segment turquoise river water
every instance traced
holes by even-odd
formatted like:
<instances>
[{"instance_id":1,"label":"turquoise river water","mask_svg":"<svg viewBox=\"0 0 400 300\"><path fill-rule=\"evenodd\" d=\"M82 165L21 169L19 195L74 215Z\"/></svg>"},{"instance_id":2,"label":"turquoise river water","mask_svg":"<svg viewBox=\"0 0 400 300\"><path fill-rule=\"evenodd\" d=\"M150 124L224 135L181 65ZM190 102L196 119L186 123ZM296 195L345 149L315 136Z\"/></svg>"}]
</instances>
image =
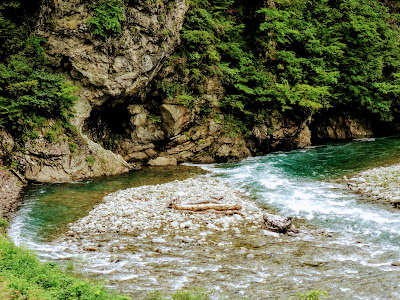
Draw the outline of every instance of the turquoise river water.
<instances>
[{"instance_id":1,"label":"turquoise river water","mask_svg":"<svg viewBox=\"0 0 400 300\"><path fill-rule=\"evenodd\" d=\"M202 169L209 172L208 176L217 176L223 181L242 191L268 210L282 215L296 217L298 223L306 228L327 233L312 237L285 237L270 241L261 247L256 245L251 249L256 257L255 261L229 271L232 262L221 249L202 249L211 256L222 252L216 262L211 259L208 263L223 266L216 269L217 275L195 269L198 264L206 264L199 258L182 256L181 260L189 259L192 267L183 269L169 266L155 268L159 274L155 277L151 270L146 268L146 264L153 265L157 263L154 259L150 262L140 261L141 268L145 269L142 280L127 280L127 274L115 267L110 271L102 264L103 273L86 262L80 269L82 273L95 279L109 280L109 286L139 299L147 291L152 289L171 290L166 278L178 272L193 272L195 279L189 280L175 287L186 287L197 286L209 288L217 295L224 294L236 299L287 299L298 291L316 288L328 290L331 299L400 299L400 268L390 265L395 261L400 261L400 211L384 205L369 203L335 182L337 178L370 168L400 161L400 137L361 140L357 142L332 144L295 151L274 153L229 164L201 165ZM44 260L58 261L62 264L71 260L76 261L88 259L81 254L70 253L63 248L59 248L51 241L65 230L67 224L84 216L108 193L129 187L179 180L204 173L200 168L182 166L177 168L157 169L146 169L117 177L62 184L32 185L26 191L23 203L10 227L9 235L16 244L22 244L35 251Z\"/></svg>"}]
</instances>

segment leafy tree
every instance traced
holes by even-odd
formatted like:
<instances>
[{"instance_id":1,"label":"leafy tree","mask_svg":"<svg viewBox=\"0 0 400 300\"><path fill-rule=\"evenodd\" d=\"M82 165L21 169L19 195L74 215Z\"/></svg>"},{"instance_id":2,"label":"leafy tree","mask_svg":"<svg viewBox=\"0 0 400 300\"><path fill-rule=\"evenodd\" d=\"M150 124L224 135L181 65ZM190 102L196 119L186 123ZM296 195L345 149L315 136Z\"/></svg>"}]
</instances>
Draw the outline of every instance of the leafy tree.
<instances>
[{"instance_id":1,"label":"leafy tree","mask_svg":"<svg viewBox=\"0 0 400 300\"><path fill-rule=\"evenodd\" d=\"M55 74L47 66L43 45L47 42L42 38L31 36L28 29L29 17L23 17L27 4L19 1L6 1L0 5L0 41L4 41L0 46L0 67L0 128L5 128L12 133L22 136L36 127L40 127L46 119L54 119L63 123L68 127L70 115L69 111L77 98L74 94L77 89L70 83L65 81L63 77Z\"/></svg>"},{"instance_id":2,"label":"leafy tree","mask_svg":"<svg viewBox=\"0 0 400 300\"><path fill-rule=\"evenodd\" d=\"M390 16L385 7L376 1L362 0L340 0L332 1L324 0L310 1L306 0L290 1L278 0L276 8L265 8L258 12L265 14L266 20L260 26L260 31L264 32L263 41L265 47L269 47L266 66L276 75L276 86L279 90L284 85L289 89L302 90L306 89L312 91L310 104L325 107L345 108L355 111L359 110L365 113L370 112L379 115L382 120L390 121L393 117L392 107L399 95L400 89L399 74L399 64L400 60L398 30L389 25Z\"/></svg>"},{"instance_id":3,"label":"leafy tree","mask_svg":"<svg viewBox=\"0 0 400 300\"><path fill-rule=\"evenodd\" d=\"M275 0L276 7L262 8L264 1L256 1L249 4L242 0L193 0L186 17L181 36L182 43L175 57L170 57L170 62L179 62L178 70L186 81L179 85L173 84L169 86L164 83L160 85L169 98L182 96L192 108L209 104L202 98L208 78L219 78L225 90L225 97L219 101L221 108L228 117L250 128L254 123L263 122L274 108L283 111L291 110L298 115L309 115L321 109L343 110L377 115L381 120L389 121L398 114L400 85L399 78L399 32L393 21L397 16L389 12L379 1L360 0L295 0ZM397 8L396 4L390 1L392 12Z\"/></svg>"}]
</instances>

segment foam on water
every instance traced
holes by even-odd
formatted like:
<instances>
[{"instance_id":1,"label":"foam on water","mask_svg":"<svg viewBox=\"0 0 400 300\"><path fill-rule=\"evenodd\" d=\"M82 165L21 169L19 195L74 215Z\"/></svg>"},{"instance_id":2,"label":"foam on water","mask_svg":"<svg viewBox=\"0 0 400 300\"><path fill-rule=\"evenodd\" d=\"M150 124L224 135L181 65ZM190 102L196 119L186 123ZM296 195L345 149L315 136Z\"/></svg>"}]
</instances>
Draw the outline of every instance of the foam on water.
<instances>
[{"instance_id":1,"label":"foam on water","mask_svg":"<svg viewBox=\"0 0 400 300\"><path fill-rule=\"evenodd\" d=\"M231 165L227 170L226 165L217 165L207 166L207 170L211 171L231 185L243 189L258 201L267 206L279 211L282 215L305 218L317 226L339 234L349 240L362 239L372 246L383 247L398 247L400 240L400 213L371 204L363 202L361 198L351 193L339 185L320 181L321 173L317 174L303 166L300 173L296 172L296 167L292 163L305 160L300 155L306 155L309 160L320 160L319 153L309 153L312 149L285 153L273 154L244 161ZM362 140L371 144L374 140ZM284 156L287 160L281 160Z\"/></svg>"},{"instance_id":2,"label":"foam on water","mask_svg":"<svg viewBox=\"0 0 400 300\"><path fill-rule=\"evenodd\" d=\"M367 203L338 184L321 181L389 161L395 157L400 157L400 142L396 140L383 140L377 139L348 144L331 145L296 151L275 153L262 157L250 158L237 163L207 165L202 167L243 192L264 206L282 215L296 217L316 231L323 231L329 235L306 235L291 238L271 235L269 244L254 249L256 256L254 260L247 260L246 255L234 257L247 262L243 265L224 261L223 241L218 240L218 244L203 257L194 253L197 248L182 250L178 256L152 256L157 249L147 249L148 253L143 252L131 253L127 252L114 254L98 252L93 253L82 251L65 243L57 244L44 240L38 233L45 224L40 220L35 220L46 205L35 206L39 198L49 193L45 188L39 188L35 196L26 200L10 227L9 235L16 244L26 246L37 253L42 260L65 261L72 260L84 262L82 269L94 278L111 280L110 287L118 286L119 290L148 290L154 287L181 288L196 282L197 278L203 283L217 291L233 287L237 294L259 299L260 295L281 295L285 300L288 283L299 288L328 286L336 299L383 299L399 296L396 286L400 272L391 266L391 262L400 260L400 213L383 207ZM68 210L68 205L60 201L57 208ZM161 272L162 267L175 276L171 277ZM54 191L54 197L59 196L58 186ZM79 188L83 183L75 183L73 188ZM141 244L140 236L133 243ZM102 188L98 194L105 195ZM180 191L183 198L186 192ZM229 279L232 273L235 279Z\"/></svg>"}]
</instances>

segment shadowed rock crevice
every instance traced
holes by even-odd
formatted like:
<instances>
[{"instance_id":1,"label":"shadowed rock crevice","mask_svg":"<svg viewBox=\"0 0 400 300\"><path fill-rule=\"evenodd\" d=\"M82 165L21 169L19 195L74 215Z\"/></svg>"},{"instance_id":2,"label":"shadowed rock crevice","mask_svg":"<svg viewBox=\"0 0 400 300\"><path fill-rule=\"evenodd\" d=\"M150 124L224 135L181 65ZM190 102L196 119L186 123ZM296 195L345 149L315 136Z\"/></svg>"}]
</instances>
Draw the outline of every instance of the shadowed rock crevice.
<instances>
[{"instance_id":1,"label":"shadowed rock crevice","mask_svg":"<svg viewBox=\"0 0 400 300\"><path fill-rule=\"evenodd\" d=\"M127 108L127 104L121 103L115 103L115 99L110 99L101 105L94 108L91 112L89 116L85 121L82 131L92 140L109 150L114 150L115 142L123 137L129 136L130 118L129 112Z\"/></svg>"}]
</instances>

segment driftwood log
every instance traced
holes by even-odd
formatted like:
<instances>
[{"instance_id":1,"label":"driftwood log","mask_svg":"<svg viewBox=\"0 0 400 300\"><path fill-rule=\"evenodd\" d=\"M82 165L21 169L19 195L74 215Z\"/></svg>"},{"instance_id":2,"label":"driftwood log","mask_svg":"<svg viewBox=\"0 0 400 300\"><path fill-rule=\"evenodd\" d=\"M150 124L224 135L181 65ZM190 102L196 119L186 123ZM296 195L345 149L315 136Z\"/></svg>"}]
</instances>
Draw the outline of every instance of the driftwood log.
<instances>
[{"instance_id":1,"label":"driftwood log","mask_svg":"<svg viewBox=\"0 0 400 300\"><path fill-rule=\"evenodd\" d=\"M243 209L241 205L232 203L222 203L222 198L211 197L214 199L205 200L201 200L189 203L182 203L177 199L172 200L167 206L167 208L172 208L178 210L186 211L191 212L200 212L205 213L209 212L220 213L231 215L236 213L240 214L239 210Z\"/></svg>"},{"instance_id":2,"label":"driftwood log","mask_svg":"<svg viewBox=\"0 0 400 300\"><path fill-rule=\"evenodd\" d=\"M240 205L236 204L223 204L209 203L207 204L174 204L173 203L172 208L179 210L198 211L213 210L220 211L235 210L239 210L243 208Z\"/></svg>"},{"instance_id":3,"label":"driftwood log","mask_svg":"<svg viewBox=\"0 0 400 300\"><path fill-rule=\"evenodd\" d=\"M296 233L298 232L295 227L292 223L292 218L290 217L285 218L283 217L267 213L263 215L264 222L263 226L268 229L275 232L282 233L292 232Z\"/></svg>"}]
</instances>

